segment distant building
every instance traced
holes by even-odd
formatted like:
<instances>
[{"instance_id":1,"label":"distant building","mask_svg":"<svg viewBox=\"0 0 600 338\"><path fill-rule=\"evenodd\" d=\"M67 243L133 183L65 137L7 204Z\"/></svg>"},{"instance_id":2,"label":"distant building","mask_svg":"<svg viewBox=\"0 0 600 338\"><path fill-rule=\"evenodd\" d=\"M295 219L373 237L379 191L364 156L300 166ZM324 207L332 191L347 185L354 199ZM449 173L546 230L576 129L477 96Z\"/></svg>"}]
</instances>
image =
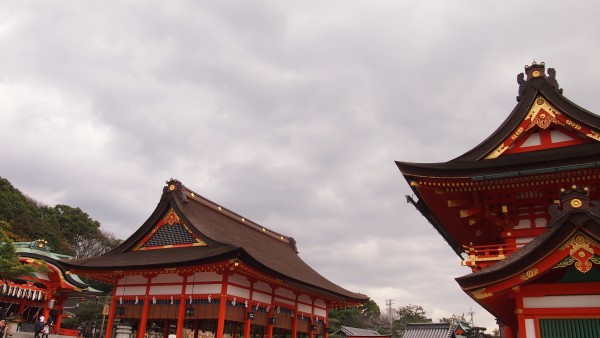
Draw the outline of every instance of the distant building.
<instances>
[{"instance_id":1,"label":"distant building","mask_svg":"<svg viewBox=\"0 0 600 338\"><path fill-rule=\"evenodd\" d=\"M315 271L299 257L294 239L275 232L197 194L176 180L170 180L164 188L158 204L146 222L117 248L98 257L61 261L71 272L110 283L114 286L113 300L110 306L106 338L110 338L114 322L118 323L119 332L126 334L133 330L138 338L150 337L166 337L174 334L178 337L248 337L256 335L270 338L274 336L303 337L327 337L328 311L332 308L362 305L369 300L367 296L349 291L333 283Z\"/></svg>"},{"instance_id":2,"label":"distant building","mask_svg":"<svg viewBox=\"0 0 600 338\"><path fill-rule=\"evenodd\" d=\"M339 330L332 334L338 335L343 337L354 338L367 338L371 337L388 338L391 336L389 335L382 335L373 330L341 326Z\"/></svg>"},{"instance_id":3,"label":"distant building","mask_svg":"<svg viewBox=\"0 0 600 338\"><path fill-rule=\"evenodd\" d=\"M454 325L447 323L409 323L406 328L402 337L403 338L457 338L454 329Z\"/></svg>"},{"instance_id":4,"label":"distant building","mask_svg":"<svg viewBox=\"0 0 600 338\"><path fill-rule=\"evenodd\" d=\"M13 243L16 253L19 257L19 261L23 264L42 265L46 266L47 270L35 273L31 276L22 276L14 280L0 281L0 312L3 317L18 318L21 322L21 330L26 331L33 331L33 323L42 315L46 318L53 317L54 332L64 335L77 335L77 330L66 330L61 328L65 303L69 297L79 297L84 294L99 293L98 291L90 287L75 274L68 274L60 264L60 259L69 259L70 256L53 253L47 245L46 240L37 240L30 242L17 242Z\"/></svg>"},{"instance_id":5,"label":"distant building","mask_svg":"<svg viewBox=\"0 0 600 338\"><path fill-rule=\"evenodd\" d=\"M466 293L496 317L506 338L600 337L600 117L578 106L563 96L552 68L546 73L545 64L533 64L516 78L519 86L516 106L504 122L484 141L459 157L444 163L396 163L415 194L407 198L437 230L472 273L455 279ZM462 133L479 126L466 120ZM472 108L480 111L488 108L484 105ZM440 141L440 147L454 146Z\"/></svg>"}]
</instances>

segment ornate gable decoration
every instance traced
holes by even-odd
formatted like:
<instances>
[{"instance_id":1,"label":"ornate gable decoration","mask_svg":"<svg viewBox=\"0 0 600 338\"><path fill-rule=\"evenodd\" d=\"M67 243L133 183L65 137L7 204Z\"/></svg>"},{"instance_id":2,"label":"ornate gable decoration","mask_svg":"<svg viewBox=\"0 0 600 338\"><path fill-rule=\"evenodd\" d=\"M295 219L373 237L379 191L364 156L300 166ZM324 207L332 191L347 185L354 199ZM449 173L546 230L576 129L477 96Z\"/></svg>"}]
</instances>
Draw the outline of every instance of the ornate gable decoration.
<instances>
[{"instance_id":1,"label":"ornate gable decoration","mask_svg":"<svg viewBox=\"0 0 600 338\"><path fill-rule=\"evenodd\" d=\"M586 273L591 270L593 264L600 265L600 257L595 253L600 251L600 244L581 233L578 233L569 240L569 241L560 248L561 251L569 250L569 256L556 265L555 268L563 268L574 264L577 270L583 273Z\"/></svg>"},{"instance_id":2,"label":"ornate gable decoration","mask_svg":"<svg viewBox=\"0 0 600 338\"><path fill-rule=\"evenodd\" d=\"M574 120L568 116L568 112L560 111L551 104L538 91L538 94L524 119L501 144L484 158L493 159L505 154L535 151L545 149L556 148L600 141L600 133ZM553 90L562 95L562 91L556 79L556 71L549 67L546 75L544 62L538 64L534 62L531 66L525 66L526 78L524 73L520 73L516 78L519 85L519 95L517 101L521 100L527 88L535 81L544 80Z\"/></svg>"},{"instance_id":3,"label":"ornate gable decoration","mask_svg":"<svg viewBox=\"0 0 600 338\"><path fill-rule=\"evenodd\" d=\"M491 153L485 159L491 159L496 158L503 154L507 154L540 150L545 149L561 147L600 141L600 133L581 124L562 113L541 96L538 96L525 118L512 134L505 140Z\"/></svg>"},{"instance_id":4,"label":"ornate gable decoration","mask_svg":"<svg viewBox=\"0 0 600 338\"><path fill-rule=\"evenodd\" d=\"M152 230L133 250L144 250L170 248L175 247L198 246L206 246L207 244L202 240L193 234L186 224L178 216L171 208L164 217L156 224Z\"/></svg>"}]
</instances>

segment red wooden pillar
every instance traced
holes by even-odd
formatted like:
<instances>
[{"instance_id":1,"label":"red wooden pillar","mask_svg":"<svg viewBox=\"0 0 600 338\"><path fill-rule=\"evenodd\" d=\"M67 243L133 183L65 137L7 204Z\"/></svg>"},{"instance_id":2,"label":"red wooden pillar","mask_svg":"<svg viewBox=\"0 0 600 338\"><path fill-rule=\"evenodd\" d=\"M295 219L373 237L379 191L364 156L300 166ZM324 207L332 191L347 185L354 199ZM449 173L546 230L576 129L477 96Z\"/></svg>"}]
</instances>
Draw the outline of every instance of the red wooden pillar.
<instances>
[{"instance_id":1,"label":"red wooden pillar","mask_svg":"<svg viewBox=\"0 0 600 338\"><path fill-rule=\"evenodd\" d=\"M216 338L223 338L225 321L226 312L227 298L227 291L228 277L229 273L226 269L223 273L220 299L219 310L217 330L216 334Z\"/></svg>"},{"instance_id":2,"label":"red wooden pillar","mask_svg":"<svg viewBox=\"0 0 600 338\"><path fill-rule=\"evenodd\" d=\"M112 334L114 318L116 310L116 294L118 287L117 288L118 280L114 283L115 286L112 293L111 302L108 319L106 328L105 337L106 338L111 338Z\"/></svg>"},{"instance_id":3,"label":"red wooden pillar","mask_svg":"<svg viewBox=\"0 0 600 338\"><path fill-rule=\"evenodd\" d=\"M293 310L292 329L292 333L291 338L297 338L297 323L298 303L298 298L299 294L298 292L294 292L295 298L295 305Z\"/></svg>"},{"instance_id":4,"label":"red wooden pillar","mask_svg":"<svg viewBox=\"0 0 600 338\"><path fill-rule=\"evenodd\" d=\"M268 316L269 316L268 323L268 328L267 337L269 338L273 338L273 333L274 323L270 322L272 321L269 319L273 317L273 313L272 310L270 310Z\"/></svg>"},{"instance_id":5,"label":"red wooden pillar","mask_svg":"<svg viewBox=\"0 0 600 338\"><path fill-rule=\"evenodd\" d=\"M311 299L311 313L310 318L308 332L309 330L309 338L314 338L314 334L313 325L315 325L314 315L315 311L315 305L314 307L315 299L314 297L310 297Z\"/></svg>"},{"instance_id":6,"label":"red wooden pillar","mask_svg":"<svg viewBox=\"0 0 600 338\"><path fill-rule=\"evenodd\" d=\"M184 321L186 315L185 311L186 307L185 290L184 293L180 295L180 305L178 311L177 325L176 330L176 334L177 338L181 338L182 337Z\"/></svg>"},{"instance_id":7,"label":"red wooden pillar","mask_svg":"<svg viewBox=\"0 0 600 338\"><path fill-rule=\"evenodd\" d=\"M250 337L251 324L252 320L250 317L251 307L251 305L249 305L249 306L246 310L245 314L244 329L243 337L246 338Z\"/></svg>"},{"instance_id":8,"label":"red wooden pillar","mask_svg":"<svg viewBox=\"0 0 600 338\"><path fill-rule=\"evenodd\" d=\"M518 323L518 332L520 337L526 337L526 330L525 317L523 314L523 295L519 286L512 289L512 290L515 294L516 311Z\"/></svg>"},{"instance_id":9,"label":"red wooden pillar","mask_svg":"<svg viewBox=\"0 0 600 338\"><path fill-rule=\"evenodd\" d=\"M328 316L329 310L329 303L326 303L326 315L324 319L324 338L328 338L328 324L329 320Z\"/></svg>"},{"instance_id":10,"label":"red wooden pillar","mask_svg":"<svg viewBox=\"0 0 600 338\"><path fill-rule=\"evenodd\" d=\"M244 338L249 338L250 336L251 327L252 319L250 318L250 314L252 311L252 305L253 289L255 281L254 279L248 278L250 282L250 290L248 302L248 306L245 313L244 332L243 334Z\"/></svg>"},{"instance_id":11,"label":"red wooden pillar","mask_svg":"<svg viewBox=\"0 0 600 338\"><path fill-rule=\"evenodd\" d=\"M56 303L57 311L56 318L54 318L54 332L56 333L60 329L62 321L64 308L64 304L66 300L66 297L61 297L57 299L57 305Z\"/></svg>"},{"instance_id":12,"label":"red wooden pillar","mask_svg":"<svg viewBox=\"0 0 600 338\"><path fill-rule=\"evenodd\" d=\"M144 338L145 336L148 318L149 310L149 298L150 290L152 282L152 278L156 276L155 273L151 275L143 275L147 280L146 289L145 294L143 298L144 301L140 323L138 329L138 338Z\"/></svg>"},{"instance_id":13,"label":"red wooden pillar","mask_svg":"<svg viewBox=\"0 0 600 338\"><path fill-rule=\"evenodd\" d=\"M291 338L297 338L297 302L296 304L296 309L295 309L292 311L293 315L292 322L292 326L291 331L292 329Z\"/></svg>"},{"instance_id":14,"label":"red wooden pillar","mask_svg":"<svg viewBox=\"0 0 600 338\"><path fill-rule=\"evenodd\" d=\"M185 319L185 309L186 305L185 300L185 295L187 291L187 277L189 276L183 276L183 287L181 291L181 295L179 297L179 308L177 316L177 328L175 332L177 336L177 338L181 338L183 334L183 322Z\"/></svg>"},{"instance_id":15,"label":"red wooden pillar","mask_svg":"<svg viewBox=\"0 0 600 338\"><path fill-rule=\"evenodd\" d=\"M516 336L514 332L511 328L506 325L504 325L504 337L507 338L516 338Z\"/></svg>"},{"instance_id":16,"label":"red wooden pillar","mask_svg":"<svg viewBox=\"0 0 600 338\"><path fill-rule=\"evenodd\" d=\"M42 314L44 317L45 321L47 321L49 317L50 309L49 304L50 300L46 300L43 304L43 309Z\"/></svg>"},{"instance_id":17,"label":"red wooden pillar","mask_svg":"<svg viewBox=\"0 0 600 338\"><path fill-rule=\"evenodd\" d=\"M146 297L143 297L144 301L142 312L142 315L138 329L138 338L144 338L146 331L147 323L148 319L149 305L148 296L144 296Z\"/></svg>"},{"instance_id":18,"label":"red wooden pillar","mask_svg":"<svg viewBox=\"0 0 600 338\"><path fill-rule=\"evenodd\" d=\"M18 314L22 316L25 309L25 301L21 301L20 303L19 301L19 306L17 312ZM37 319L36 320L37 322Z\"/></svg>"}]
</instances>

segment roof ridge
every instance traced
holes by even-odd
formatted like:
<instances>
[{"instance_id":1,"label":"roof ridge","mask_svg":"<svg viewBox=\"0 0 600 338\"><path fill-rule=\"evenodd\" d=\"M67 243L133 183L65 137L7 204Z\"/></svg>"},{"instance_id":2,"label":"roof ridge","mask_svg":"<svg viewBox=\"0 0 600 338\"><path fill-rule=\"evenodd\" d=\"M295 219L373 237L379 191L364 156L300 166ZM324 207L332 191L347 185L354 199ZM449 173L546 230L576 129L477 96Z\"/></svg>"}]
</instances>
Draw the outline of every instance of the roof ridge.
<instances>
[{"instance_id":1,"label":"roof ridge","mask_svg":"<svg viewBox=\"0 0 600 338\"><path fill-rule=\"evenodd\" d=\"M179 180L171 178L167 183L167 185L164 189L164 193L169 192L177 193L182 202L187 203L190 199L201 204L211 208L228 217L235 220L239 223L275 239L282 241L292 246L295 252L298 253L296 242L294 238L272 230L237 213L197 193L183 185Z\"/></svg>"}]
</instances>

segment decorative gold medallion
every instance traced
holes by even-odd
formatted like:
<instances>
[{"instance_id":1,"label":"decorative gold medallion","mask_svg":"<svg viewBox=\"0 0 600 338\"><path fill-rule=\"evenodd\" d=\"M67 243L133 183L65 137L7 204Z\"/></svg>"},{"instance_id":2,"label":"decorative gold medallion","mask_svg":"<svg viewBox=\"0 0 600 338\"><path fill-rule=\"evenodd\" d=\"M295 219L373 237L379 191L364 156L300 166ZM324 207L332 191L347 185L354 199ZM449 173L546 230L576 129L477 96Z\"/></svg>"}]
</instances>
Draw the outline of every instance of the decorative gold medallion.
<instances>
[{"instance_id":1,"label":"decorative gold medallion","mask_svg":"<svg viewBox=\"0 0 600 338\"><path fill-rule=\"evenodd\" d=\"M538 77L540 76L540 72L536 70L537 71L535 71L532 73L533 77Z\"/></svg>"},{"instance_id":2,"label":"decorative gold medallion","mask_svg":"<svg viewBox=\"0 0 600 338\"><path fill-rule=\"evenodd\" d=\"M570 206L573 208L580 208L582 205L582 201L580 199L574 198L570 201Z\"/></svg>"},{"instance_id":3,"label":"decorative gold medallion","mask_svg":"<svg viewBox=\"0 0 600 338\"><path fill-rule=\"evenodd\" d=\"M520 279L525 281L535 276L540 271L536 268L531 268L533 269L528 270L520 276Z\"/></svg>"},{"instance_id":4,"label":"decorative gold medallion","mask_svg":"<svg viewBox=\"0 0 600 338\"><path fill-rule=\"evenodd\" d=\"M175 185L170 185L169 188L170 192L171 191L175 190Z\"/></svg>"}]
</instances>

